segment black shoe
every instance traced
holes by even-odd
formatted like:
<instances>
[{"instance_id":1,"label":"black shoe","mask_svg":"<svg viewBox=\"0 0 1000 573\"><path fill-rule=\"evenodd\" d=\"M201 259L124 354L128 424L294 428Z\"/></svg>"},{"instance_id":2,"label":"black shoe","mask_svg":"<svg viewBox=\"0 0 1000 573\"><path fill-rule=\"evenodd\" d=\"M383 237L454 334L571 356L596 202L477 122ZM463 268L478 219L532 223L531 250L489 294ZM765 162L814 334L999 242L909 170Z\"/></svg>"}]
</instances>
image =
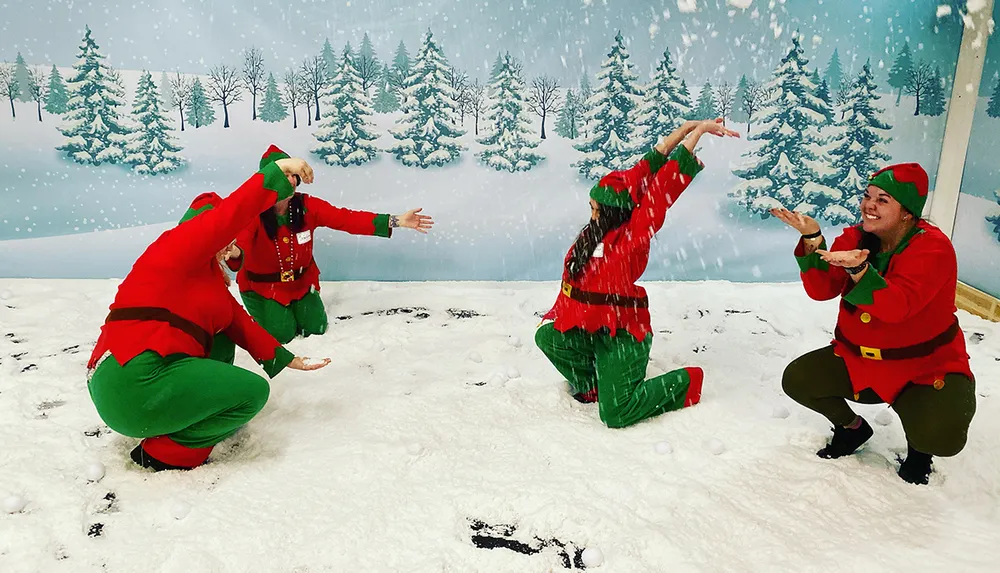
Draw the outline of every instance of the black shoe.
<instances>
[{"instance_id":1,"label":"black shoe","mask_svg":"<svg viewBox=\"0 0 1000 573\"><path fill-rule=\"evenodd\" d=\"M849 429L842 426L835 427L833 437L829 444L817 452L817 456L827 459L836 459L853 453L873 436L873 430L864 418L861 418L861 425L855 429Z\"/></svg>"},{"instance_id":2,"label":"black shoe","mask_svg":"<svg viewBox=\"0 0 1000 573\"><path fill-rule=\"evenodd\" d=\"M907 457L902 462L897 472L900 478L909 483L917 485L926 485L929 481L929 475L932 471L931 467L932 461L932 455L915 450L912 446L909 446Z\"/></svg>"},{"instance_id":3,"label":"black shoe","mask_svg":"<svg viewBox=\"0 0 1000 573\"><path fill-rule=\"evenodd\" d=\"M142 447L140 442L131 452L130 457L135 463L145 468L151 469L156 472L166 470L183 470L188 468L179 467L167 464L149 455Z\"/></svg>"}]
</instances>

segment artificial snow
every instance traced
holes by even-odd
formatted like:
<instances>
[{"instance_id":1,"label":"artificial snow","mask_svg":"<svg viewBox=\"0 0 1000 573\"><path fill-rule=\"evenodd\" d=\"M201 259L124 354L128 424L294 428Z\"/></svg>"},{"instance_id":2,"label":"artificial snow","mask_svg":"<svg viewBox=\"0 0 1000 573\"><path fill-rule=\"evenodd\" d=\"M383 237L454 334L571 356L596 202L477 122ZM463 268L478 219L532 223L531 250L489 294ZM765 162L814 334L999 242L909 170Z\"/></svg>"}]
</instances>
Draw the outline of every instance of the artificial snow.
<instances>
[{"instance_id":1,"label":"artificial snow","mask_svg":"<svg viewBox=\"0 0 1000 573\"><path fill-rule=\"evenodd\" d=\"M16 494L12 494L4 498L3 507L4 512L8 514L13 514L22 512L27 504L27 500L22 496Z\"/></svg>"},{"instance_id":2,"label":"artificial snow","mask_svg":"<svg viewBox=\"0 0 1000 573\"><path fill-rule=\"evenodd\" d=\"M753 0L726 0L727 5L728 5L743 9L748 9L752 4Z\"/></svg>"},{"instance_id":3,"label":"artificial snow","mask_svg":"<svg viewBox=\"0 0 1000 573\"><path fill-rule=\"evenodd\" d=\"M666 441L662 441L656 443L654 447L655 451L659 454L664 455L672 453L673 449L670 443Z\"/></svg>"},{"instance_id":4,"label":"artificial snow","mask_svg":"<svg viewBox=\"0 0 1000 573\"><path fill-rule=\"evenodd\" d=\"M106 468L104 464L98 461L86 465L85 476L89 482L98 482L102 480L106 474Z\"/></svg>"},{"instance_id":5,"label":"artificial snow","mask_svg":"<svg viewBox=\"0 0 1000 573\"><path fill-rule=\"evenodd\" d=\"M787 407L783 405L777 405L773 407L771 415L773 418L780 419L784 419L789 417L790 413Z\"/></svg>"},{"instance_id":6,"label":"artificial snow","mask_svg":"<svg viewBox=\"0 0 1000 573\"><path fill-rule=\"evenodd\" d=\"M936 15L939 19L940 18L950 15L952 12L952 6L945 4L937 6Z\"/></svg>"},{"instance_id":7,"label":"artificial snow","mask_svg":"<svg viewBox=\"0 0 1000 573\"><path fill-rule=\"evenodd\" d=\"M582 561L585 566L589 568L593 568L600 567L604 562L604 556L600 549L596 548L588 547L581 554Z\"/></svg>"},{"instance_id":8,"label":"artificial snow","mask_svg":"<svg viewBox=\"0 0 1000 573\"><path fill-rule=\"evenodd\" d=\"M891 424L894 420L894 416L888 408L884 408L875 415L874 419L875 423L881 426L887 426Z\"/></svg>"},{"instance_id":9,"label":"artificial snow","mask_svg":"<svg viewBox=\"0 0 1000 573\"><path fill-rule=\"evenodd\" d=\"M966 10L970 13L975 13L980 11L987 6L987 0L967 0L966 6Z\"/></svg>"},{"instance_id":10,"label":"artificial snow","mask_svg":"<svg viewBox=\"0 0 1000 573\"><path fill-rule=\"evenodd\" d=\"M697 0L677 0L678 10L682 13L691 13L697 11Z\"/></svg>"},{"instance_id":11,"label":"artificial snow","mask_svg":"<svg viewBox=\"0 0 1000 573\"><path fill-rule=\"evenodd\" d=\"M691 364L706 369L702 402L619 431L602 426L596 404L580 404L570 396L565 381L533 344L534 328L559 293L559 283L389 283L323 282L321 293L332 323L326 335L294 339L287 347L298 356L331 356L332 364L314 372L286 370L272 381L269 403L248 425L215 448L208 464L189 472L149 473L127 458L137 441L110 431L97 416L87 391L85 365L117 286L116 280L4 280L0 289L11 293L0 307L0 495L31 501L26 512L0 515L0 572L55 571L115 573L135 571L138 563L163 571L364 571L538 573L565 570L556 554L479 549L470 540L469 519L516 524L527 538L558 539L580 548L600 548L607 559L601 570L629 572L805 571L993 571L1000 554L994 537L1000 518L1000 400L1000 327L961 311L958 315L966 334L982 340L968 347L977 381L977 411L965 450L952 458L935 458L929 486L910 486L895 476L896 458L907 450L900 423L881 427L860 453L834 461L814 456L830 437L830 423L781 394L781 373L791 359L830 342L839 301L811 302L799 284L679 283L647 282L654 333L651 374ZM98 458L108 470L100 484L81 479L79 469ZM514 367L521 374L500 385L477 383ZM856 411L871 420L884 405L857 405ZM240 349L236 365L264 374ZM714 440L725 446L725 455L713 456L705 444ZM672 455L658 455L653 443L670 442ZM427 314L376 312L419 307ZM785 419L770 417L779 405L791 411ZM509 335L526 342L516 349L505 342ZM372 340L384 341L385 351L373 352ZM794 267L789 239L785 264Z\"/></svg>"}]
</instances>

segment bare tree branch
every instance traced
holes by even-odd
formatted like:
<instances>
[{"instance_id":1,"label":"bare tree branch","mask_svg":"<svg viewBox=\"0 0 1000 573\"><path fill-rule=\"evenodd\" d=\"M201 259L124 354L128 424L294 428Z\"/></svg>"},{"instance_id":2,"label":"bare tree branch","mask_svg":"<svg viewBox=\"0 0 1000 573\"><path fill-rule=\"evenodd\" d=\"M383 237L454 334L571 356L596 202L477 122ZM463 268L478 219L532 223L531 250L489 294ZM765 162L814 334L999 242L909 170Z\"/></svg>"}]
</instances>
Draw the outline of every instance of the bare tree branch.
<instances>
[{"instance_id":1,"label":"bare tree branch","mask_svg":"<svg viewBox=\"0 0 1000 573\"><path fill-rule=\"evenodd\" d=\"M180 130L184 132L185 124L184 110L190 98L193 84L193 80L183 77L178 70L175 76L168 81L174 94L175 104L178 109L180 117Z\"/></svg>"},{"instance_id":2,"label":"bare tree branch","mask_svg":"<svg viewBox=\"0 0 1000 573\"><path fill-rule=\"evenodd\" d=\"M766 87L765 85L755 81L749 81L741 103L744 111L747 115L747 128L748 134L751 130L751 126L754 119L754 114L761 110L773 93L773 89Z\"/></svg>"},{"instance_id":3,"label":"bare tree branch","mask_svg":"<svg viewBox=\"0 0 1000 573\"><path fill-rule=\"evenodd\" d=\"M301 78L294 70L288 69L284 75L284 82L283 91L286 101L290 106L292 110L293 120L293 129L297 129L297 115L296 110L298 105L304 104L304 94L302 90L302 83Z\"/></svg>"},{"instance_id":4,"label":"bare tree branch","mask_svg":"<svg viewBox=\"0 0 1000 573\"><path fill-rule=\"evenodd\" d=\"M719 114L723 119L723 125L725 125L725 119L731 115L734 109L736 88L727 82L724 82L715 88L715 97Z\"/></svg>"},{"instance_id":5,"label":"bare tree branch","mask_svg":"<svg viewBox=\"0 0 1000 573\"><path fill-rule=\"evenodd\" d=\"M376 58L366 54L357 56L353 59L353 63L361 80L361 86L366 96L370 95L368 89L376 85L381 75L381 65Z\"/></svg>"},{"instance_id":6,"label":"bare tree branch","mask_svg":"<svg viewBox=\"0 0 1000 573\"><path fill-rule=\"evenodd\" d=\"M477 78L473 83L468 86L465 91L465 96L462 100L461 104L465 113L468 113L474 117L475 123L475 135L479 136L478 127L480 118L485 115L488 108L488 104L486 96L486 87Z\"/></svg>"},{"instance_id":7,"label":"bare tree branch","mask_svg":"<svg viewBox=\"0 0 1000 573\"><path fill-rule=\"evenodd\" d=\"M36 102L37 108L37 113L38 121L42 122L42 103L47 94L48 88L46 84L46 74L42 68L37 66L28 70L28 85L26 88L26 92L30 99Z\"/></svg>"},{"instance_id":8,"label":"bare tree branch","mask_svg":"<svg viewBox=\"0 0 1000 573\"><path fill-rule=\"evenodd\" d=\"M263 57L262 50L254 47L252 47L244 52L243 76L243 80L247 90L251 93L252 115L253 120L257 120L257 114L256 97L258 93L262 93L265 87L264 78L265 72L263 62Z\"/></svg>"},{"instance_id":9,"label":"bare tree branch","mask_svg":"<svg viewBox=\"0 0 1000 573\"><path fill-rule=\"evenodd\" d=\"M315 120L320 121L320 92L328 85L327 68L325 60L320 56L314 56L304 60L300 71L301 79L301 84L310 95L315 108Z\"/></svg>"},{"instance_id":10,"label":"bare tree branch","mask_svg":"<svg viewBox=\"0 0 1000 573\"><path fill-rule=\"evenodd\" d=\"M561 97L558 91L559 87L559 83L557 79L544 75L533 79L528 100L530 109L541 118L541 139L546 139L545 126L545 122L548 114L557 112L562 102Z\"/></svg>"},{"instance_id":11,"label":"bare tree branch","mask_svg":"<svg viewBox=\"0 0 1000 573\"><path fill-rule=\"evenodd\" d=\"M916 103L915 108L914 115L919 115L921 101L934 79L933 69L929 63L921 61L908 72L904 89L905 93L915 96Z\"/></svg>"},{"instance_id":12,"label":"bare tree branch","mask_svg":"<svg viewBox=\"0 0 1000 573\"><path fill-rule=\"evenodd\" d=\"M10 103L12 118L16 118L14 103L15 98L20 96L21 90L19 83L16 77L14 65L4 62L0 64L0 95L7 98Z\"/></svg>"},{"instance_id":13,"label":"bare tree branch","mask_svg":"<svg viewBox=\"0 0 1000 573\"><path fill-rule=\"evenodd\" d=\"M230 127L229 120L228 106L237 101L242 101L242 93L239 80L236 69L225 65L214 67L210 70L209 91L210 100L222 103L224 111L224 128Z\"/></svg>"}]
</instances>

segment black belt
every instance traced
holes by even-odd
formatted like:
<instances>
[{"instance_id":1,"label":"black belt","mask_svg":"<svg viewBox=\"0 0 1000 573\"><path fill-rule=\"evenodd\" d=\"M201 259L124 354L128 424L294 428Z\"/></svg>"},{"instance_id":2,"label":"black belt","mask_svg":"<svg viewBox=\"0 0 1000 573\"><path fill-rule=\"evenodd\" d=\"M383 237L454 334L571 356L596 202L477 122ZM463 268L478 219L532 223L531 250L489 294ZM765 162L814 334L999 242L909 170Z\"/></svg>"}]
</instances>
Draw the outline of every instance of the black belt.
<instances>
[{"instance_id":1,"label":"black belt","mask_svg":"<svg viewBox=\"0 0 1000 573\"><path fill-rule=\"evenodd\" d=\"M255 273L250 271L246 271L246 275L249 280L253 282L268 283L279 283L292 282L302 277L310 267L306 266L298 269L272 273Z\"/></svg>"},{"instance_id":2,"label":"black belt","mask_svg":"<svg viewBox=\"0 0 1000 573\"><path fill-rule=\"evenodd\" d=\"M957 319L950 327L940 334L929 340L909 346L883 349L867 347L855 344L844 337L839 327L835 328L835 339L856 355L873 360L898 360L918 358L930 355L938 348L951 342L960 331Z\"/></svg>"},{"instance_id":3,"label":"black belt","mask_svg":"<svg viewBox=\"0 0 1000 573\"><path fill-rule=\"evenodd\" d=\"M206 355L210 353L214 337L207 331L197 324L174 313L166 308L154 307L127 307L111 309L106 319L105 323L130 320L147 321L157 321L164 322L175 328L184 332L192 337L205 349Z\"/></svg>"},{"instance_id":4,"label":"black belt","mask_svg":"<svg viewBox=\"0 0 1000 573\"><path fill-rule=\"evenodd\" d=\"M636 308L648 308L648 297L632 297L621 295L606 293L598 293L579 290L563 280L561 290L562 294L583 304L616 306Z\"/></svg>"}]
</instances>

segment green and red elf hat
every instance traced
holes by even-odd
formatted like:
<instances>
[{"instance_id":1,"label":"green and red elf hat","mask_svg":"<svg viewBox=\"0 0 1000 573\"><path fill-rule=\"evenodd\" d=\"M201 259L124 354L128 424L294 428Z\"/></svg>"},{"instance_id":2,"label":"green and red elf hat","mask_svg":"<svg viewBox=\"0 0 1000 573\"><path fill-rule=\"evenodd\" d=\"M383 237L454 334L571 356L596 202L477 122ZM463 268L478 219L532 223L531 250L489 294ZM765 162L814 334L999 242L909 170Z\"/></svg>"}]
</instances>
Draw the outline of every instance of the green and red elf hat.
<instances>
[{"instance_id":1,"label":"green and red elf hat","mask_svg":"<svg viewBox=\"0 0 1000 573\"><path fill-rule=\"evenodd\" d=\"M207 192L197 196L192 202L190 206L178 223L179 224L183 223L206 211L207 211L217 206L222 202L222 198L217 194L213 192Z\"/></svg>"},{"instance_id":2,"label":"green and red elf hat","mask_svg":"<svg viewBox=\"0 0 1000 573\"><path fill-rule=\"evenodd\" d=\"M599 204L631 210L635 208L638 202L638 194L642 178L630 177L630 173L626 171L614 171L601 178L597 184L590 190L590 197Z\"/></svg>"},{"instance_id":3,"label":"green and red elf hat","mask_svg":"<svg viewBox=\"0 0 1000 573\"><path fill-rule=\"evenodd\" d=\"M271 144L261 158L259 165L259 169L263 169L267 165L277 160L290 158L290 156L275 145Z\"/></svg>"},{"instance_id":4,"label":"green and red elf hat","mask_svg":"<svg viewBox=\"0 0 1000 573\"><path fill-rule=\"evenodd\" d=\"M928 192L928 176L924 169L917 163L903 163L886 167L872 175L869 180L869 185L880 188L895 199L916 217L920 217L926 203Z\"/></svg>"}]
</instances>

